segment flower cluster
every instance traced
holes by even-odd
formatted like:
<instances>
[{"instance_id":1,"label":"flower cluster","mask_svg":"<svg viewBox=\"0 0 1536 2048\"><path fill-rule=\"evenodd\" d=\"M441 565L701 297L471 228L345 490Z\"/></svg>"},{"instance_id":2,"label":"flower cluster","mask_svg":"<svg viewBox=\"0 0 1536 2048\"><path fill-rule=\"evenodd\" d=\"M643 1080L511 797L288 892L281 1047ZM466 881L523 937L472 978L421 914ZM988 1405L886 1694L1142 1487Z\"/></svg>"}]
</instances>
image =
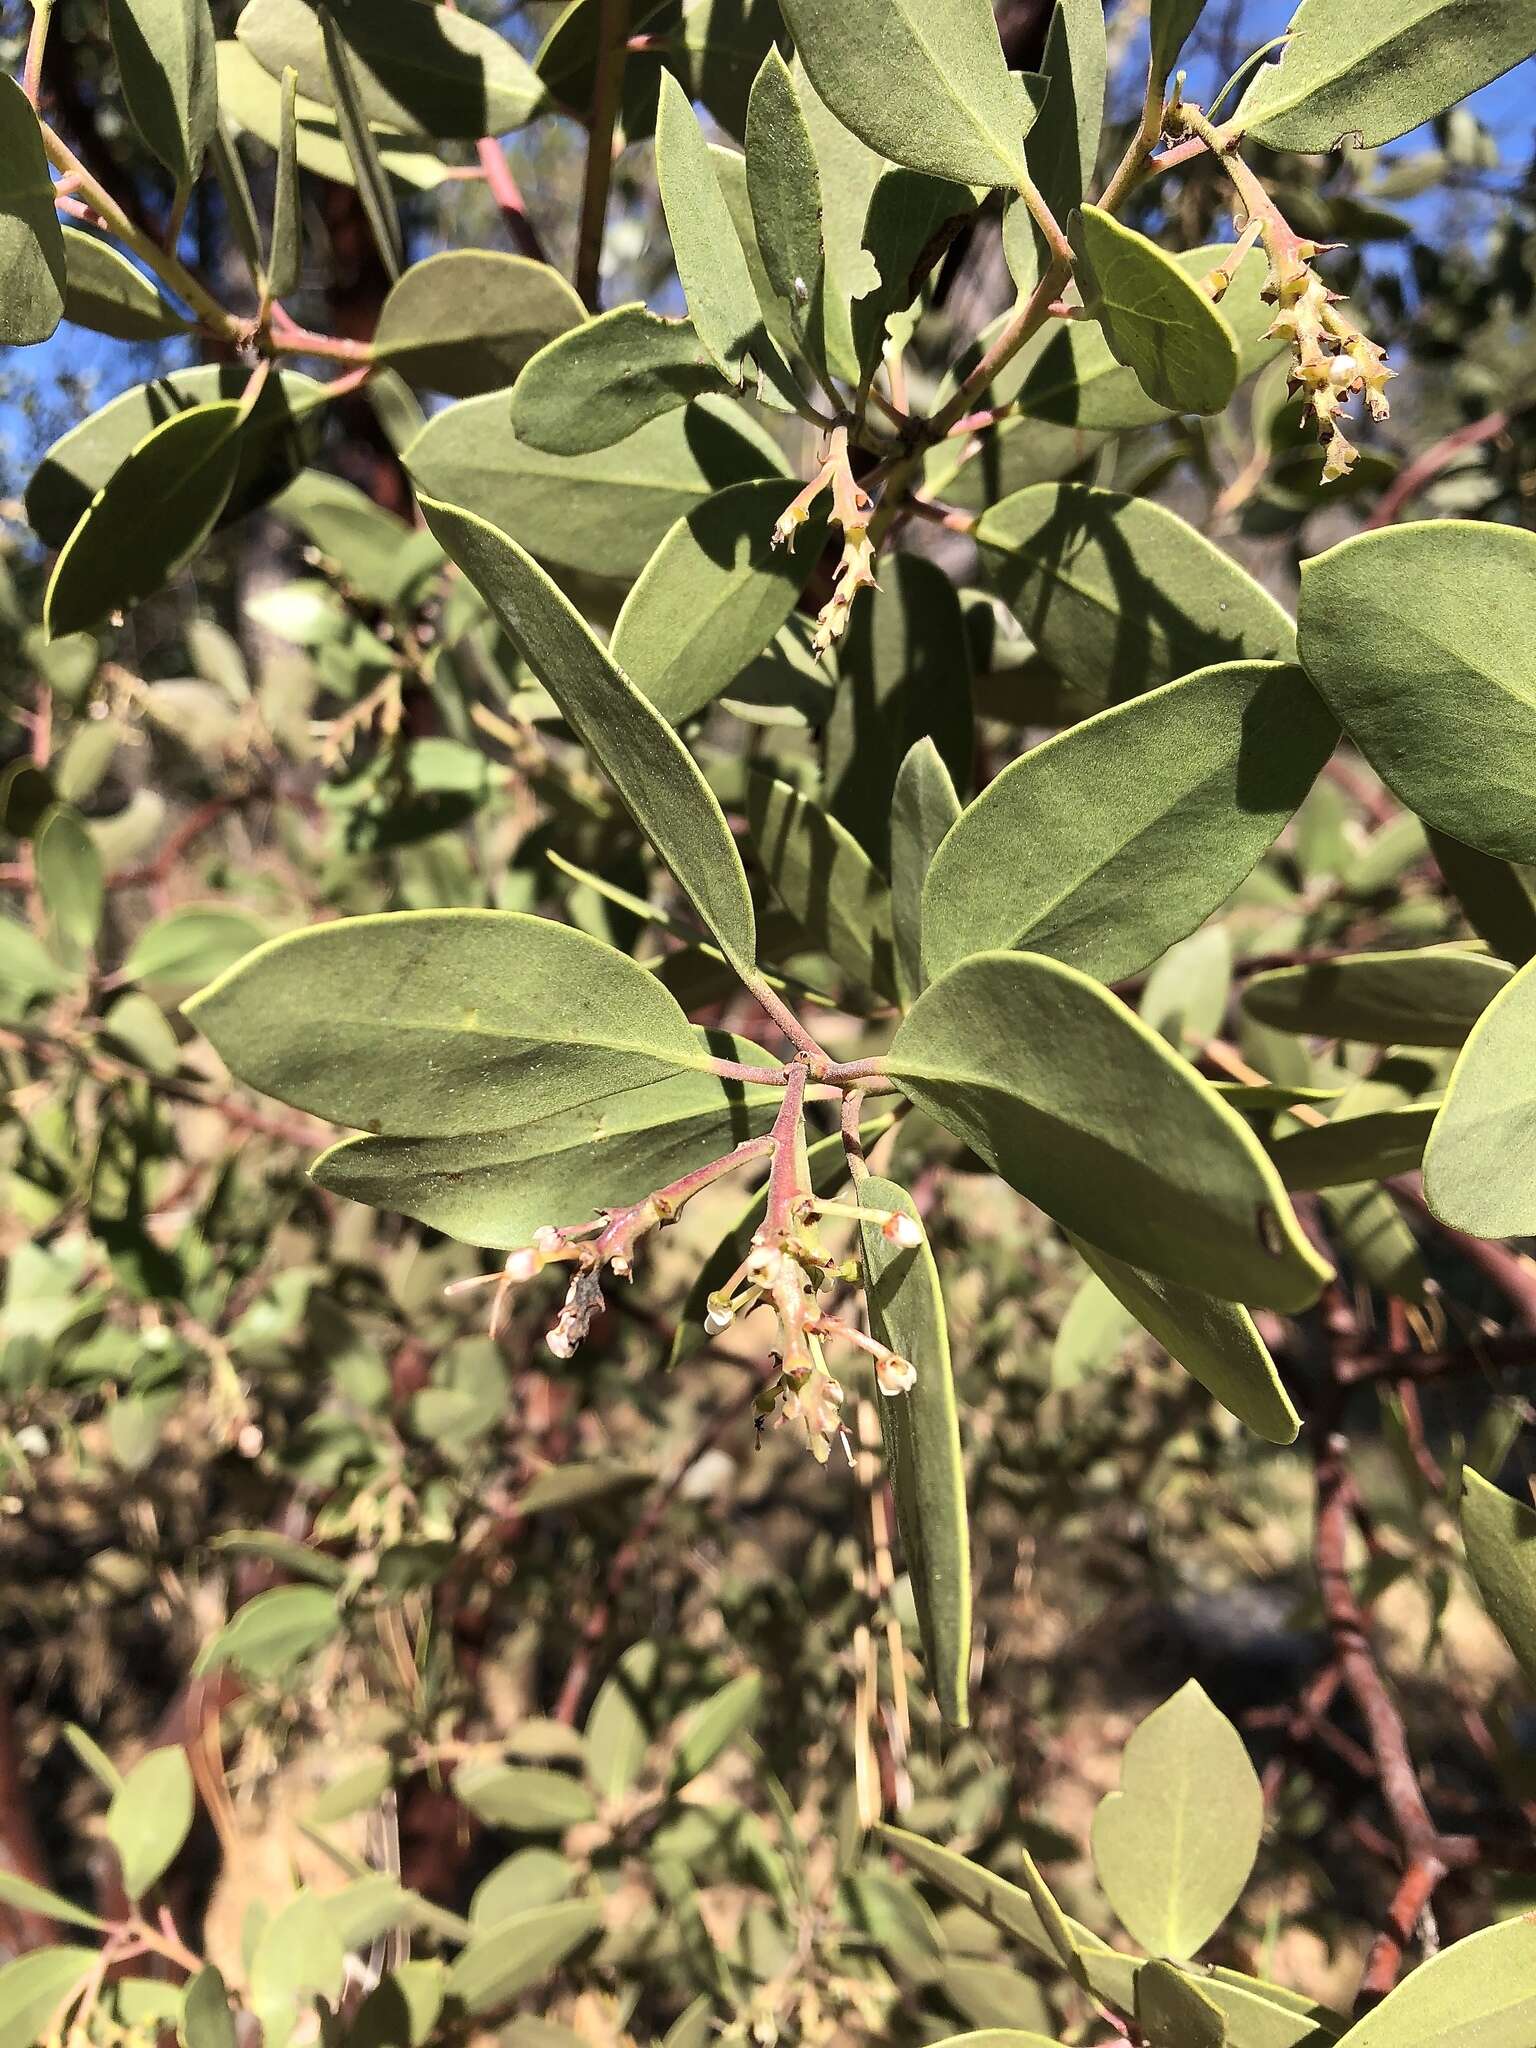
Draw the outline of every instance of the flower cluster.
<instances>
[{"instance_id":1,"label":"flower cluster","mask_svg":"<svg viewBox=\"0 0 1536 2048\"><path fill-rule=\"evenodd\" d=\"M1359 453L1343 430L1339 419L1353 395L1363 392L1372 418L1384 421L1390 414L1384 386L1396 374L1386 366L1385 351L1339 310L1341 297L1327 288L1311 265L1321 245L1289 235L1266 237L1271 269L1262 297L1276 308L1276 317L1267 334L1290 344L1294 359L1290 377L1291 391L1302 393L1326 450L1323 479L1326 483L1348 474Z\"/></svg>"},{"instance_id":2,"label":"flower cluster","mask_svg":"<svg viewBox=\"0 0 1536 2048\"><path fill-rule=\"evenodd\" d=\"M849 458L847 429L839 427L829 436L828 451L817 472L781 516L773 531L773 546L791 546L822 492L831 491L830 519L843 533L844 545L833 592L819 614L812 648L819 654L828 652L845 631L853 603L862 588L876 588L875 549L868 530L875 506L854 476Z\"/></svg>"},{"instance_id":3,"label":"flower cluster","mask_svg":"<svg viewBox=\"0 0 1536 2048\"><path fill-rule=\"evenodd\" d=\"M754 1405L759 1436L768 1419L803 1425L809 1449L824 1464L834 1441L844 1437L841 1417L844 1389L827 1368L823 1345L836 1339L870 1356L879 1390L888 1398L907 1392L916 1383L916 1367L849 1323L823 1312L817 1296L829 1282L857 1280L858 1263L835 1257L819 1243L817 1219L832 1215L877 1225L892 1244L912 1250L922 1243L921 1226L905 1213L818 1200L807 1191L795 1190L788 1203L776 1204L770 1191L769 1213L733 1276L708 1297L703 1327L712 1338L764 1305L774 1311L780 1342L769 1354L772 1376ZM674 1221L681 1205L705 1180L699 1174L623 1209L601 1212L588 1223L567 1228L542 1227L528 1245L510 1251L500 1272L454 1282L446 1291L452 1297L490 1284L496 1288L489 1326L494 1337L504 1325L511 1290L558 1262L573 1266L563 1306L545 1341L550 1351L562 1361L573 1357L602 1305L602 1272L631 1279L637 1242L650 1231Z\"/></svg>"}]
</instances>

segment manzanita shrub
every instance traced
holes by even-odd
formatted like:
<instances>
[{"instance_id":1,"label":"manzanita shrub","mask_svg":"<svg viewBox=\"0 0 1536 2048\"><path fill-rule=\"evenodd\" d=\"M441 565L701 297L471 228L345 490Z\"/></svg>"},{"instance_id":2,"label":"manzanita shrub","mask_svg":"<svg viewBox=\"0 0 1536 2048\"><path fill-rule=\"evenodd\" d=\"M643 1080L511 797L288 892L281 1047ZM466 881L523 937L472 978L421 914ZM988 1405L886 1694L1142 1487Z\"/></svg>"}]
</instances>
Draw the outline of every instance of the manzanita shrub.
<instances>
[{"instance_id":1,"label":"manzanita shrub","mask_svg":"<svg viewBox=\"0 0 1536 2048\"><path fill-rule=\"evenodd\" d=\"M91 1896L18 1819L0 1863L16 1943L0 1974L0 2048L45 2042L336 2043L868 2040L1205 2048L1532 2048L1536 2035L1529 1717L1513 1677L1452 1685L1472 1761L1420 1761L1376 1642L1372 1605L1420 1563L1436 1650L1449 1602L1476 1595L1536 1683L1536 1518L1501 1482L1530 1409L1503 1397L1425 1425L1419 1387L1531 1363L1536 1201L1536 551L1529 516L1531 372L1425 450L1436 363L1531 310L1421 262L1422 332L1348 245L1417 232L1387 208L1421 158L1372 153L1434 121L1430 177L1482 160L1462 98L1536 52L1531 0L1313 0L1202 103L1181 66L1201 0L1058 0L1020 69L987 0L573 0L560 11L401 0L37 0L0 95L0 342L41 344L65 321L174 358L68 428L36 465L2 597L11 714L0 818L14 845L0 946L12 1225L0 1347L15 1512L37 1511L50 1460L113 1461L153 1524L152 1474L196 1436L282 1482L270 1509L218 1487L185 1539L241 1566L149 1748L128 1768L70 1729L108 1874ZM1124 1486L1157 1528L1220 1470L1310 1483L1312 1675L1239 1729L1193 1679L1136 1719L1064 1910L1039 1868L1085 1846L1017 1815L1007 1787L1042 1702L1016 1652L993 1690L972 1584L1027 1586L1021 1514L1088 1544ZM196 1875L200 1838L236 1862L244 1770L327 1701L353 1689L347 1748L303 1819L340 1882L276 1882L223 1947ZM801 1524L773 1581L693 1607L693 1634L623 1635L672 1522L760 1441ZM1373 1864L1328 1934L1354 1962L1330 2006L1242 1906L1266 1831L1310 1842L1330 1797L1320 1753L1355 1786L1344 1813ZM453 1840L531 1839L440 1885L401 1860L401 1814L438 1802ZM364 331L310 324L347 259L385 279ZM460 185L494 205L416 262L426 205ZM1054 1336L1025 1409L1015 1361L1037 1293ZM1253 1561L1264 1525L1235 1478L1215 1517ZM988 248L1010 280L998 316L956 285ZM1398 1477L1389 1536L1345 1428ZM476 1677L503 1627L523 1646L499 1697ZM1450 475L1471 518L1400 519ZM1129 122L1105 104L1133 46L1142 65ZM1324 1922L1274 1887L1272 1925ZM551 170L531 137L580 138ZM1107 1375L1138 1333L1139 1381Z\"/></svg>"}]
</instances>

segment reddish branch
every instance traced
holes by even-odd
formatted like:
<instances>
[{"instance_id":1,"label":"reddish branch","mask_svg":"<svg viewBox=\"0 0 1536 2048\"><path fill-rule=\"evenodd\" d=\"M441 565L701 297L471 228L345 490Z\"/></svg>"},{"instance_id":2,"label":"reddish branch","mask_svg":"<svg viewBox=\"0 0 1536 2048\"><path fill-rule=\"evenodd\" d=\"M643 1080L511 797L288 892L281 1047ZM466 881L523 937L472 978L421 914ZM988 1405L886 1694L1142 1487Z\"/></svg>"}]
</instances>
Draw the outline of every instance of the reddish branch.
<instances>
[{"instance_id":1,"label":"reddish branch","mask_svg":"<svg viewBox=\"0 0 1536 2048\"><path fill-rule=\"evenodd\" d=\"M1462 451L1499 437L1508 429L1511 416L1506 410L1497 410L1480 419L1469 423L1447 435L1425 450L1405 467L1383 493L1365 524L1367 530L1392 524L1412 499L1438 476Z\"/></svg>"}]
</instances>

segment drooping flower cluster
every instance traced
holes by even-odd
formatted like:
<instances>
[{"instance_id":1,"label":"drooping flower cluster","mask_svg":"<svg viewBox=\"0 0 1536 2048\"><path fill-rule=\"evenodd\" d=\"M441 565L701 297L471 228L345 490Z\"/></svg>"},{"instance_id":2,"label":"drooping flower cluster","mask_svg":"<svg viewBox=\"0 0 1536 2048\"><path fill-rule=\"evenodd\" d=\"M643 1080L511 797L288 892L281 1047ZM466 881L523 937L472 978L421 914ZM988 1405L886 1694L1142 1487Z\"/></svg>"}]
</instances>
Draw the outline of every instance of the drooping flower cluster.
<instances>
[{"instance_id":1,"label":"drooping flower cluster","mask_svg":"<svg viewBox=\"0 0 1536 2048\"><path fill-rule=\"evenodd\" d=\"M818 1295L830 1282L858 1280L858 1262L838 1258L820 1244L816 1223L826 1215L875 1224L895 1246L912 1250L922 1243L922 1228L907 1214L818 1199L806 1189L792 1189L787 1199L777 1198L771 1185L768 1212L734 1275L707 1299L704 1330L714 1338L761 1306L771 1309L778 1323L778 1343L768 1353L771 1373L754 1406L758 1434L769 1420L803 1425L809 1449L822 1464L843 1432L841 1413L845 1390L827 1367L823 1345L836 1339L870 1356L880 1392L889 1398L905 1393L916 1383L916 1367L852 1324L823 1311ZM455 1282L445 1291L453 1297L487 1285L495 1287L489 1330L494 1337L504 1325L511 1291L557 1262L573 1267L563 1306L545 1341L552 1354L563 1361L574 1355L603 1304L602 1275L605 1268L621 1279L632 1278L637 1244L648 1232L673 1222L685 1202L722 1169L762 1157L770 1141L760 1141L630 1206L605 1212L578 1226L538 1229L530 1244L510 1251L500 1272Z\"/></svg>"},{"instance_id":2,"label":"drooping flower cluster","mask_svg":"<svg viewBox=\"0 0 1536 2048\"><path fill-rule=\"evenodd\" d=\"M829 435L826 455L816 473L781 516L773 531L772 545L791 547L822 493L831 492L830 519L843 533L844 545L833 592L819 614L812 649L819 654L828 652L846 629L853 603L861 588L875 588L875 549L868 530L874 510L872 499L854 477L849 457L847 429L840 426Z\"/></svg>"},{"instance_id":3,"label":"drooping flower cluster","mask_svg":"<svg viewBox=\"0 0 1536 2048\"><path fill-rule=\"evenodd\" d=\"M1371 416L1378 421L1390 416L1385 384L1396 374L1386 366L1385 351L1339 310L1342 297L1328 289L1311 265L1321 246L1306 239L1266 237L1271 260L1270 276L1262 295L1277 311L1268 335L1287 341L1293 352L1290 389L1303 394L1325 448L1324 483L1346 475L1359 455L1339 420L1352 396L1363 392Z\"/></svg>"}]
</instances>

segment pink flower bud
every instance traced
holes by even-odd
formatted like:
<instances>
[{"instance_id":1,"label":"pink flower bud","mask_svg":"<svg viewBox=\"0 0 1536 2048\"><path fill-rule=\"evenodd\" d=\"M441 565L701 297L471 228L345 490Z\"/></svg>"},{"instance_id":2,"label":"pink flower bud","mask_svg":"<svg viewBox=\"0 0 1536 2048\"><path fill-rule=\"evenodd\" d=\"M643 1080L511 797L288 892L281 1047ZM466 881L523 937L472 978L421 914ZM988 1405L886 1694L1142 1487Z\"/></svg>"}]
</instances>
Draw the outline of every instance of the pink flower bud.
<instances>
[{"instance_id":1,"label":"pink flower bud","mask_svg":"<svg viewBox=\"0 0 1536 2048\"><path fill-rule=\"evenodd\" d=\"M514 1284L522 1284L535 1278L542 1269L545 1262L543 1252L532 1247L516 1248L508 1254L504 1268L505 1279Z\"/></svg>"}]
</instances>

